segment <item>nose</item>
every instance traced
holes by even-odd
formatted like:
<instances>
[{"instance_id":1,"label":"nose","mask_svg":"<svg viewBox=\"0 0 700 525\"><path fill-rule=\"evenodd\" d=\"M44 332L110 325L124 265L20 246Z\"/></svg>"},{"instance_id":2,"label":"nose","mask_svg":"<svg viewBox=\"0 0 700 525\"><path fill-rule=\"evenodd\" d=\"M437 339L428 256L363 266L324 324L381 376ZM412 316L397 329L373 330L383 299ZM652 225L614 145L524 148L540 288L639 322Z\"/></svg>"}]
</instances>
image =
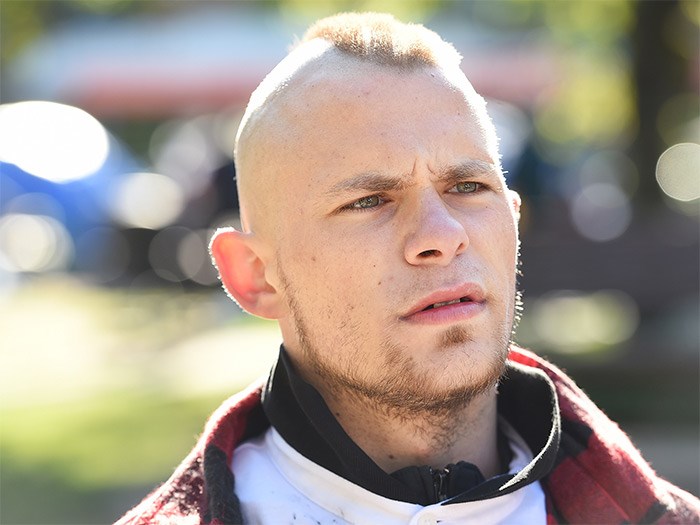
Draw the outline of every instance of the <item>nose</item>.
<instances>
[{"instance_id":1,"label":"nose","mask_svg":"<svg viewBox=\"0 0 700 525\"><path fill-rule=\"evenodd\" d=\"M466 250L469 244L469 239L463 225L450 211L446 204L434 190L426 190L420 197L417 208L410 221L412 227L406 238L405 245L405 258L408 263L415 266L432 265L446 266L458 255Z\"/></svg>"}]
</instances>

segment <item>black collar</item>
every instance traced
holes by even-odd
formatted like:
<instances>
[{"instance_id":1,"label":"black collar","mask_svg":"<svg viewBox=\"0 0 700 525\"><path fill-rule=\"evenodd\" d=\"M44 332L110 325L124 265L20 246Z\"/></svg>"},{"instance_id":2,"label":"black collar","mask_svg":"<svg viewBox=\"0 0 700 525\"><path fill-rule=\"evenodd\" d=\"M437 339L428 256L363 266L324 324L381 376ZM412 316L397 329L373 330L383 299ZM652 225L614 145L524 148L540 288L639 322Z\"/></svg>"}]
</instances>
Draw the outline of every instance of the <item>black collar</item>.
<instances>
[{"instance_id":1,"label":"black collar","mask_svg":"<svg viewBox=\"0 0 700 525\"><path fill-rule=\"evenodd\" d=\"M446 467L445 471L435 471L427 466L408 467L390 474L384 471L352 441L332 414L319 392L297 374L285 350L281 347L279 358L271 373L263 395L263 406L266 416L287 443L311 461L372 492L390 499L425 505L433 504L448 498L446 504L487 499L512 492L547 475L554 465L559 445L560 422L558 405L553 385L543 372L508 361L506 373L499 384L498 413L520 434L536 458L518 474L501 474L485 481L476 466L462 461ZM499 454L507 466L509 449L502 434L499 439Z\"/></svg>"}]
</instances>

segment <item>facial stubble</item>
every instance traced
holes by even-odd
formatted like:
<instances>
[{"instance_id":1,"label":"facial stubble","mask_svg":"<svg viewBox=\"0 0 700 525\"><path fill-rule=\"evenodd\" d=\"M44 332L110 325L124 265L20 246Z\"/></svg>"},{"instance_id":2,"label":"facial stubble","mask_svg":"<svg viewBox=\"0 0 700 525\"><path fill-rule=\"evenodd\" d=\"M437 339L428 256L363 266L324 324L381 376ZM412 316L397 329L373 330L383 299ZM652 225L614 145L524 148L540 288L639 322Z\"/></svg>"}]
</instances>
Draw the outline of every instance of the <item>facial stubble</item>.
<instances>
[{"instance_id":1,"label":"facial stubble","mask_svg":"<svg viewBox=\"0 0 700 525\"><path fill-rule=\"evenodd\" d=\"M278 259L279 274L293 320L303 362L297 363L303 376L325 395L353 398L360 404L391 417L412 420L421 419L440 424L453 418L476 398L495 390L504 371L514 322L514 318L506 319L491 336L494 349L486 358L488 362L480 366L478 375L469 367L462 367L460 374L451 369L453 376L448 383L424 372L411 354L388 338L381 341L379 354L383 362L368 363L353 348L362 338L359 327L344 328L346 344L342 348L324 349L319 348L303 309L298 300L298 294L283 271ZM474 341L471 331L461 326L449 328L442 333L438 345L438 352L456 352ZM517 295L514 291L511 313L516 311ZM465 350L463 359L476 359ZM333 330L333 326L326 326L325 330Z\"/></svg>"}]
</instances>

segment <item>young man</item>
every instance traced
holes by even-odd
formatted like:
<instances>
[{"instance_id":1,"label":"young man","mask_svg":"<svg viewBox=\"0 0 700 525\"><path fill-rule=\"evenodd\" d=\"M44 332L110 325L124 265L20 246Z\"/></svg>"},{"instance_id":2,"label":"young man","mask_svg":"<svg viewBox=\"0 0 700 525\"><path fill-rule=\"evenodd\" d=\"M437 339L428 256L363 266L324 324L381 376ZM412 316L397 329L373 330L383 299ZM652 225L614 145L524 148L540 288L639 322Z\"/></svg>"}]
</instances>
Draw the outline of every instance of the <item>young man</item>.
<instances>
[{"instance_id":1,"label":"young man","mask_svg":"<svg viewBox=\"0 0 700 525\"><path fill-rule=\"evenodd\" d=\"M483 103L459 68L460 57L452 47L422 26L402 24L388 15L350 14L324 19L312 27L300 45L264 80L252 96L237 137L236 159L243 230L223 229L212 240L211 251L226 290L246 312L279 321L283 338L279 359L268 380L232 398L214 415L198 445L170 480L122 519L122 523L358 523L377 524L439 523L700 523L698 500L657 477L624 435L558 369L510 343L517 305L516 279L519 197L507 189L500 166L495 131Z\"/></svg>"}]
</instances>

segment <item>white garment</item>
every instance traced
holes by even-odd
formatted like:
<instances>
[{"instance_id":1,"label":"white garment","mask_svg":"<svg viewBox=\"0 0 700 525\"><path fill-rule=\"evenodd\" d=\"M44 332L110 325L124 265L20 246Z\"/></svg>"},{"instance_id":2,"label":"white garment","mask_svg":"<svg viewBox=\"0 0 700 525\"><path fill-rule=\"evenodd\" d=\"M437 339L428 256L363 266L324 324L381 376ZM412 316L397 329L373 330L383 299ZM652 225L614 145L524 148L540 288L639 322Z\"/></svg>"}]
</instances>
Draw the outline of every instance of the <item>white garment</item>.
<instances>
[{"instance_id":1,"label":"white garment","mask_svg":"<svg viewBox=\"0 0 700 525\"><path fill-rule=\"evenodd\" d=\"M392 500L370 492L321 467L300 454L287 443L272 426L264 435L240 445L235 451L231 467L235 476L235 491L240 500L245 524L273 524L324 525L328 524L387 525L477 524L482 525L498 524L543 525L547 522L544 494L539 482L535 482L509 494L488 500L445 505L437 504L426 506ZM514 455L509 467L509 473L519 472L533 460L532 453L519 435L506 423L501 422Z\"/></svg>"}]
</instances>

